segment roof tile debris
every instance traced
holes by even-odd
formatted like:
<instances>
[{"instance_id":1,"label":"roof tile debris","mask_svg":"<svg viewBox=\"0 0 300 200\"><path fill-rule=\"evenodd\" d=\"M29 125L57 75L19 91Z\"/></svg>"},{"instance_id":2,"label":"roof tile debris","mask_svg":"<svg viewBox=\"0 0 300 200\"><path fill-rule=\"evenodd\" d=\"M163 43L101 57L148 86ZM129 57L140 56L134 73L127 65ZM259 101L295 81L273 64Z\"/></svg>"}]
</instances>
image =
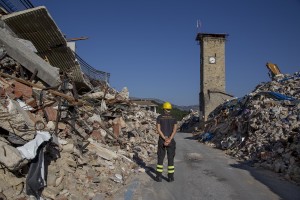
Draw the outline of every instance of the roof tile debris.
<instances>
[{"instance_id":1,"label":"roof tile debris","mask_svg":"<svg viewBox=\"0 0 300 200\"><path fill-rule=\"evenodd\" d=\"M98 81L91 90L83 92L74 81L74 73L60 71L54 66L50 64L32 50L31 46L19 41L16 37L22 35L21 29L14 33L17 28L12 26L11 30L7 30L0 19L0 132L0 199L25 199L29 198L58 199L89 199L110 196L129 180L135 174L141 172L145 164L155 157L157 139L155 120L158 114L150 111L143 110L129 100L129 92L126 87L119 92L109 86L106 81ZM39 52L40 47L37 42L43 42L48 39L33 35L30 40ZM9 16L1 16L7 21L15 16L21 17L17 23L21 26L23 17L18 12ZM43 12L46 8L36 8L22 13L33 14L38 11ZM45 29L50 34L53 29Z\"/></svg>"}]
</instances>

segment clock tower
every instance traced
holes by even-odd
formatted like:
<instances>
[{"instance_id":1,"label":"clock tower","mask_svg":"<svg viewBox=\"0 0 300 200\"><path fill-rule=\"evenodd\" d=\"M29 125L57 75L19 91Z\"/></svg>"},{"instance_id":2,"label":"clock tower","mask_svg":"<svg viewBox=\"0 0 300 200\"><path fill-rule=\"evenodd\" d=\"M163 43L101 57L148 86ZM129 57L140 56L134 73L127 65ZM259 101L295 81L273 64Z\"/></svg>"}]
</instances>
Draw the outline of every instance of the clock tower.
<instances>
[{"instance_id":1,"label":"clock tower","mask_svg":"<svg viewBox=\"0 0 300 200\"><path fill-rule=\"evenodd\" d=\"M202 33L198 33L196 39L199 43L200 47L200 91L199 96L200 126L204 127L203 126L210 112L214 110L217 106L224 102L229 96L225 93L225 43L227 34L218 34Z\"/></svg>"}]
</instances>

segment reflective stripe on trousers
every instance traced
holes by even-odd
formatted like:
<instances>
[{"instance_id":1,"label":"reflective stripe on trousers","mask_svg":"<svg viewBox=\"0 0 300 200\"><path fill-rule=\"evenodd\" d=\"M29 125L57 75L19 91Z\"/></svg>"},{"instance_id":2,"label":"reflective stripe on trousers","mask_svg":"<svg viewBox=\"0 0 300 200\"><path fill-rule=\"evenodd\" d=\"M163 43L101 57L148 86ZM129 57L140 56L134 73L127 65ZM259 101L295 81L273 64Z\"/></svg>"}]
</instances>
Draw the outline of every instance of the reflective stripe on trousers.
<instances>
[{"instance_id":1,"label":"reflective stripe on trousers","mask_svg":"<svg viewBox=\"0 0 300 200\"><path fill-rule=\"evenodd\" d=\"M156 171L159 173L162 173L163 171L163 162L166 154L167 152L168 164L168 174L174 174L175 169L174 166L174 160L176 147L176 143L174 139L171 142L168 146L164 146L164 141L161 137L158 142L158 148L157 152L158 158L157 163L157 167Z\"/></svg>"},{"instance_id":2,"label":"reflective stripe on trousers","mask_svg":"<svg viewBox=\"0 0 300 200\"><path fill-rule=\"evenodd\" d=\"M157 170L155 171L162 173L163 171L163 165L157 165Z\"/></svg>"},{"instance_id":3,"label":"reflective stripe on trousers","mask_svg":"<svg viewBox=\"0 0 300 200\"><path fill-rule=\"evenodd\" d=\"M175 167L173 166L168 166L168 172L169 174L174 173L175 169Z\"/></svg>"}]
</instances>

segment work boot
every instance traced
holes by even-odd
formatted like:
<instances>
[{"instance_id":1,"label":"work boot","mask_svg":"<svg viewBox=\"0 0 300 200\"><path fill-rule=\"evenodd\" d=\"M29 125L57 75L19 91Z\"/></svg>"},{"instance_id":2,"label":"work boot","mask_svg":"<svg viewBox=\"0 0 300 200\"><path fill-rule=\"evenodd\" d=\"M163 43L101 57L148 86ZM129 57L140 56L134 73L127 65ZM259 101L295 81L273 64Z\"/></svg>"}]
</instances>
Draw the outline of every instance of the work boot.
<instances>
[{"instance_id":1,"label":"work boot","mask_svg":"<svg viewBox=\"0 0 300 200\"><path fill-rule=\"evenodd\" d=\"M175 174L171 173L169 174L168 175L168 182L173 182L174 180L174 175Z\"/></svg>"},{"instance_id":2,"label":"work boot","mask_svg":"<svg viewBox=\"0 0 300 200\"><path fill-rule=\"evenodd\" d=\"M156 178L157 183L158 182L162 182L162 173L158 172L157 171Z\"/></svg>"}]
</instances>

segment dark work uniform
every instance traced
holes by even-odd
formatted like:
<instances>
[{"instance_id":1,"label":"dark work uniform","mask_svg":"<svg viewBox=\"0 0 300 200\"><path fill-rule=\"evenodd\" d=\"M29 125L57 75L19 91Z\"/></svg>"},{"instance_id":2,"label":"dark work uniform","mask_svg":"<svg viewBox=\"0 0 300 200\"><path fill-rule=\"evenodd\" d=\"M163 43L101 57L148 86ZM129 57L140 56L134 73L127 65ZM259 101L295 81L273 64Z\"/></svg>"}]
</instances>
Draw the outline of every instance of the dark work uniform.
<instances>
[{"instance_id":1,"label":"dark work uniform","mask_svg":"<svg viewBox=\"0 0 300 200\"><path fill-rule=\"evenodd\" d=\"M174 161L176 145L174 138L173 138L168 146L164 146L164 139L161 137L159 137L158 144L158 148L157 153L158 157L157 164L157 173L162 173L163 171L163 161L165 157L166 152L167 150L168 166L168 175L169 177L173 177L175 168L174 167ZM173 131L174 125L178 123L177 122L175 118L168 113L165 113L157 117L157 124L160 124L161 130L163 134L167 137L170 137Z\"/></svg>"}]
</instances>

